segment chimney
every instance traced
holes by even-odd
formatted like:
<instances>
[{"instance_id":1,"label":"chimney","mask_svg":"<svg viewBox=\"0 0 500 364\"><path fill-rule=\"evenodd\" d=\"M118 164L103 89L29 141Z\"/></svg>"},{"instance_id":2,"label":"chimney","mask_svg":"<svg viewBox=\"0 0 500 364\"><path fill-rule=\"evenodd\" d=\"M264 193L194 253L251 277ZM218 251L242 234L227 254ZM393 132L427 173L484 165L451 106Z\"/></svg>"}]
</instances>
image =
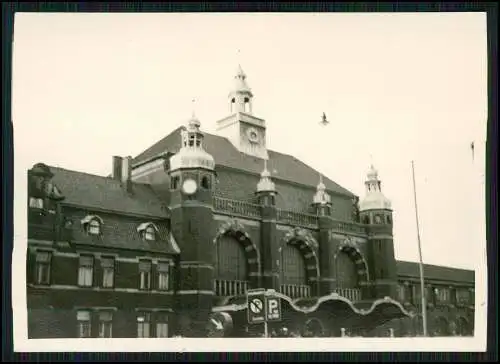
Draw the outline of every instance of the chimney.
<instances>
[{"instance_id":1,"label":"chimney","mask_svg":"<svg viewBox=\"0 0 500 364\"><path fill-rule=\"evenodd\" d=\"M131 170L132 169L131 165L132 159L132 157L128 156L123 158L122 157L122 161L121 170L122 168L121 181L123 186L126 190L128 192L132 192Z\"/></svg>"},{"instance_id":2,"label":"chimney","mask_svg":"<svg viewBox=\"0 0 500 364\"><path fill-rule=\"evenodd\" d=\"M121 181L122 177L122 157L118 156L113 156L112 174L112 178L116 180Z\"/></svg>"}]
</instances>

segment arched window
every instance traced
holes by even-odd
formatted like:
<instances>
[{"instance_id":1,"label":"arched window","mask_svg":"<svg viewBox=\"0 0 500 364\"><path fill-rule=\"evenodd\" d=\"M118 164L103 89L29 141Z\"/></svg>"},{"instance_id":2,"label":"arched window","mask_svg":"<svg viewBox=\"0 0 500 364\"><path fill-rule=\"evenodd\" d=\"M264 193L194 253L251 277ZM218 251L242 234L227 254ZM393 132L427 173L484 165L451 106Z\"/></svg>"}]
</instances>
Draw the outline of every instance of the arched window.
<instances>
[{"instance_id":1,"label":"arched window","mask_svg":"<svg viewBox=\"0 0 500 364\"><path fill-rule=\"evenodd\" d=\"M147 241L153 241L157 240L157 237L158 229L153 222L147 222L139 225L137 229L138 232L143 239Z\"/></svg>"},{"instance_id":2,"label":"arched window","mask_svg":"<svg viewBox=\"0 0 500 364\"><path fill-rule=\"evenodd\" d=\"M90 221L88 230L89 234L95 235L99 235L100 233L100 226L101 228L99 221L95 219L94 219Z\"/></svg>"},{"instance_id":3,"label":"arched window","mask_svg":"<svg viewBox=\"0 0 500 364\"><path fill-rule=\"evenodd\" d=\"M94 215L87 215L83 220L82 218L81 223L86 232L90 235L101 235L102 233L102 227L103 223L102 219L98 216Z\"/></svg>"},{"instance_id":4,"label":"arched window","mask_svg":"<svg viewBox=\"0 0 500 364\"><path fill-rule=\"evenodd\" d=\"M247 260L245 255L245 251L242 246L235 238L228 234L218 237L216 244L215 260L214 264L215 290L218 295L225 296L242 294L246 292L248 283L248 273Z\"/></svg>"},{"instance_id":5,"label":"arched window","mask_svg":"<svg viewBox=\"0 0 500 364\"><path fill-rule=\"evenodd\" d=\"M358 288L358 281L357 268L352 258L344 251L340 251L337 256L335 267L337 284L337 287L346 289L354 288Z\"/></svg>"}]
</instances>

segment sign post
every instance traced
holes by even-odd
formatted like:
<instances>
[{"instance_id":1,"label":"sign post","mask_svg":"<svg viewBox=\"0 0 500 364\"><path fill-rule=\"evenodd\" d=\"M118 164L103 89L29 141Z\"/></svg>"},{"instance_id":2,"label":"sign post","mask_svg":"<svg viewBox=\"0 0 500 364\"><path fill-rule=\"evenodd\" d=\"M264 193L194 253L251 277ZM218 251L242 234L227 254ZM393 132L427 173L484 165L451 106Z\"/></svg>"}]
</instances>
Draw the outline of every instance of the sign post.
<instances>
[{"instance_id":1,"label":"sign post","mask_svg":"<svg viewBox=\"0 0 500 364\"><path fill-rule=\"evenodd\" d=\"M268 322L273 321L281 321L281 302L280 298L275 296L275 291L273 290L256 289L247 291L247 315L249 324L264 323L264 331L265 337L269 337L268 328Z\"/></svg>"}]
</instances>

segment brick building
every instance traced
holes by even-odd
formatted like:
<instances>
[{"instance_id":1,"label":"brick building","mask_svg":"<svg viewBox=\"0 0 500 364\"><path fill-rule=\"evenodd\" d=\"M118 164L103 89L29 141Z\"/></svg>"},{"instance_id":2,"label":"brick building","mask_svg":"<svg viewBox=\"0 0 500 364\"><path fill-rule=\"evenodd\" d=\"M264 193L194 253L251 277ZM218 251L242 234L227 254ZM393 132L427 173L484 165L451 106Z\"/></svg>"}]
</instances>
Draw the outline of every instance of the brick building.
<instances>
[{"instance_id":1,"label":"brick building","mask_svg":"<svg viewBox=\"0 0 500 364\"><path fill-rule=\"evenodd\" d=\"M262 331L261 325L247 325L245 294L248 289L259 288L275 289L282 302L283 321L269 325L271 330L287 329L306 335L338 336L344 332L354 335L418 335L421 329L418 267L416 263L396 261L392 233L393 224L390 200L384 196L378 173L372 165L367 174L365 195L362 199L292 156L269 150L266 145L266 122L253 114L252 106L253 94L240 67L228 99L229 115L217 122L217 135L203 133L196 116L136 157L113 157L113 168L109 176L99 176L38 164L28 171L28 237L27 272L28 332L30 338L104 337L230 336L253 336ZM429 331L436 335L472 335L474 320L474 272L428 265L425 269L429 315Z\"/></svg>"}]
</instances>

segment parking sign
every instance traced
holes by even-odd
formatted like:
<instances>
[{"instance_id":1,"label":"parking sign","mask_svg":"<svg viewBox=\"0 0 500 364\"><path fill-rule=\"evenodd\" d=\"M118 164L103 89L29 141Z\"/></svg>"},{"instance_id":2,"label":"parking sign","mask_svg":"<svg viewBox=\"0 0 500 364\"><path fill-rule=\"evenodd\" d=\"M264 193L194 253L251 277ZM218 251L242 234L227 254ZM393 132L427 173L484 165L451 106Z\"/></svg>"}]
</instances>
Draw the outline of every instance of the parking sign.
<instances>
[{"instance_id":1,"label":"parking sign","mask_svg":"<svg viewBox=\"0 0 500 364\"><path fill-rule=\"evenodd\" d=\"M269 321L280 321L281 319L281 302L280 298L270 296L272 297L266 297L266 320Z\"/></svg>"},{"instance_id":2,"label":"parking sign","mask_svg":"<svg viewBox=\"0 0 500 364\"><path fill-rule=\"evenodd\" d=\"M250 324L261 323L265 321L266 315L266 309L265 290L257 290L253 291L247 291L247 311L248 321Z\"/></svg>"}]
</instances>

